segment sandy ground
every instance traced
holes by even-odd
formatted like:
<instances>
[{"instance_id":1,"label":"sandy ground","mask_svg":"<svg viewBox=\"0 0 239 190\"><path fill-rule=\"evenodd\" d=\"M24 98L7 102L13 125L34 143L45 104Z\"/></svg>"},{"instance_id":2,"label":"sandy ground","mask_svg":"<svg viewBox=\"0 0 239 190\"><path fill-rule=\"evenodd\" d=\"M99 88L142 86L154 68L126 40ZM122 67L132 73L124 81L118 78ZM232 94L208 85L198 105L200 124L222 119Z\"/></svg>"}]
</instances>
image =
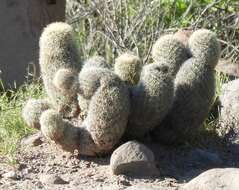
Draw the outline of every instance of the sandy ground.
<instances>
[{"instance_id":1,"label":"sandy ground","mask_svg":"<svg viewBox=\"0 0 239 190\"><path fill-rule=\"evenodd\" d=\"M239 158L227 148L212 148L205 150L186 147L168 147L155 143L145 144L154 152L156 159L156 165L160 172L158 176L142 177L121 175L117 176L113 175L109 166L110 156L93 158L74 155L64 152L55 145L45 140L38 146L20 146L17 152L16 157L17 164L13 166L6 163L6 157L0 157L0 189L10 190L13 189L35 190L42 189L46 190L71 189L83 190L88 189L104 189L121 190L133 185L150 185L165 190L175 190L183 186L186 182L208 169L218 167L237 167ZM10 171L14 171L15 173L14 179L8 178L3 175Z\"/></svg>"}]
</instances>

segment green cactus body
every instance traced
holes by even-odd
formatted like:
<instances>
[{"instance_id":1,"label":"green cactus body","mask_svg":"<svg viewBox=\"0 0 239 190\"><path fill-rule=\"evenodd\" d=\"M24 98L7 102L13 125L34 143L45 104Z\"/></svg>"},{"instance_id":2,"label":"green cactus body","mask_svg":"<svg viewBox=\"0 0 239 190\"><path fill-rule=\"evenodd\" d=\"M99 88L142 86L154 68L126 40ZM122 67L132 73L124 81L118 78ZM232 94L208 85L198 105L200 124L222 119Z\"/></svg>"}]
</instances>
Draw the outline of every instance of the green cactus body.
<instances>
[{"instance_id":1,"label":"green cactus body","mask_svg":"<svg viewBox=\"0 0 239 190\"><path fill-rule=\"evenodd\" d=\"M57 88L53 83L54 78L59 69L68 69L73 73L77 74L80 68L80 58L78 54L77 49L74 43L73 36L73 32L72 28L67 24L58 22L49 25L45 28L41 36L40 41L40 64L41 72L45 88L49 98L54 108L62 113L66 117L70 117L74 116L78 109L77 100L77 96L74 96L71 91L68 97L62 90ZM76 92L73 93L76 94Z\"/></svg>"},{"instance_id":2,"label":"green cactus body","mask_svg":"<svg viewBox=\"0 0 239 190\"><path fill-rule=\"evenodd\" d=\"M171 35L166 35L157 40L153 47L152 52L152 56L155 63L144 66L142 71L138 85L132 88L132 101L132 112L130 116L129 125L127 131L129 136L133 136L140 137L152 130L161 122L172 106L174 94L174 82L175 76L178 70L182 64L188 57L188 52L185 46L179 41Z\"/></svg>"},{"instance_id":3,"label":"green cactus body","mask_svg":"<svg viewBox=\"0 0 239 190\"><path fill-rule=\"evenodd\" d=\"M63 93L67 94L71 96L75 95L75 92L78 91L78 84L77 73L73 72L71 71L73 70L65 69L59 69L56 73L54 78L53 80L53 84Z\"/></svg>"},{"instance_id":4,"label":"green cactus body","mask_svg":"<svg viewBox=\"0 0 239 190\"><path fill-rule=\"evenodd\" d=\"M164 35L156 41L152 48L152 55L154 62L159 62L157 61L163 60L163 62L166 62L169 67L169 71L172 72L173 75L175 75L184 61L190 57L190 56L187 49L184 44L177 39L174 35Z\"/></svg>"},{"instance_id":5,"label":"green cactus body","mask_svg":"<svg viewBox=\"0 0 239 190\"><path fill-rule=\"evenodd\" d=\"M129 121L129 125L127 131L128 136L136 137L140 137L142 136L154 128L164 117L167 113L171 106L173 101L174 90L173 81L174 79L171 74L167 65L156 63L155 63L144 66L141 75L140 80L137 86L133 87L131 91L131 97L132 109Z\"/></svg>"},{"instance_id":6,"label":"green cactus body","mask_svg":"<svg viewBox=\"0 0 239 190\"><path fill-rule=\"evenodd\" d=\"M120 78L122 80L127 84L130 85L135 85L137 84L139 80L142 67L142 62L139 57L136 56L130 53L125 53L121 55L115 60L114 70L115 72Z\"/></svg>"},{"instance_id":7,"label":"green cactus body","mask_svg":"<svg viewBox=\"0 0 239 190\"><path fill-rule=\"evenodd\" d=\"M43 113L40 120L41 121L42 131L44 135L58 144L65 150L70 151L79 150L80 154L88 155L92 156L109 152L113 147L118 142L125 131L127 125L128 117L130 110L130 106L129 93L128 89L125 85L114 73L107 69L95 68L89 68L89 70L95 70L91 77L89 76L87 83L88 87L84 88L83 84L79 79L79 84L80 88L79 92L81 96L86 96L90 101L86 119L81 123L73 123L63 119L56 111L50 110ZM88 89L92 86L92 90Z\"/></svg>"},{"instance_id":8,"label":"green cactus body","mask_svg":"<svg viewBox=\"0 0 239 190\"><path fill-rule=\"evenodd\" d=\"M89 67L82 69L79 75L79 84L78 103L81 110L81 114L85 117L87 116L88 109L91 97L92 97L97 89L100 85L100 80L99 78L103 77L105 74L109 72L109 70L104 68L92 67Z\"/></svg>"},{"instance_id":9,"label":"green cactus body","mask_svg":"<svg viewBox=\"0 0 239 190\"><path fill-rule=\"evenodd\" d=\"M108 70L100 71L102 69L96 69L99 79L100 85L95 92L91 99L88 112L87 117L84 122L94 141L98 145L99 149L106 150L111 150L115 144L119 142L120 139L125 131L127 125L129 112L130 112L130 106L129 93L128 89L122 81L112 72Z\"/></svg>"},{"instance_id":10,"label":"green cactus body","mask_svg":"<svg viewBox=\"0 0 239 190\"><path fill-rule=\"evenodd\" d=\"M42 113L46 110L50 108L50 105L48 101L44 99L38 99L40 100L33 99L29 99L24 107L22 112L22 116L24 120L27 124L29 126L33 128L40 129L40 122L39 120Z\"/></svg>"},{"instance_id":11,"label":"green cactus body","mask_svg":"<svg viewBox=\"0 0 239 190\"><path fill-rule=\"evenodd\" d=\"M220 52L220 47L215 34L207 30L198 30L192 34L189 40L189 47L193 57L187 60L181 67L179 71L176 76L175 83L175 96L173 105L170 112L165 119L157 129L154 134L158 135L158 139L166 143L172 143L183 139L182 137L192 133L201 126L204 121L207 117L210 109L213 103L215 96L215 73L214 68L216 65L219 58Z\"/></svg>"},{"instance_id":12,"label":"green cactus body","mask_svg":"<svg viewBox=\"0 0 239 190\"><path fill-rule=\"evenodd\" d=\"M80 127L79 124L74 123L64 119L62 117L59 113L53 110L46 110L42 115L40 119L41 124L42 128L41 129L44 136L51 140L55 141L57 145L59 145L62 149L66 151L73 152L77 150L83 155L94 156L101 152L100 151L93 141L89 132L84 127Z\"/></svg>"}]
</instances>

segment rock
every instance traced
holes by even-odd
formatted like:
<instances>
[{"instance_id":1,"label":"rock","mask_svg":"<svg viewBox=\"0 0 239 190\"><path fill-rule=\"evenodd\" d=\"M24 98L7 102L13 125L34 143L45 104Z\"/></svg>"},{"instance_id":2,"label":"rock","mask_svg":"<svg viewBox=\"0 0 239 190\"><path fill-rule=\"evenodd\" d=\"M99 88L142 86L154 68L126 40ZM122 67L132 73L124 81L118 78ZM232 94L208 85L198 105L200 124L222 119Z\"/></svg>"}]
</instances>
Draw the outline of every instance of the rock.
<instances>
[{"instance_id":1,"label":"rock","mask_svg":"<svg viewBox=\"0 0 239 190\"><path fill-rule=\"evenodd\" d=\"M8 172L3 174L2 176L3 178L7 178L15 180L19 179L18 178L18 176L16 172L14 171L10 171Z\"/></svg>"},{"instance_id":2,"label":"rock","mask_svg":"<svg viewBox=\"0 0 239 190\"><path fill-rule=\"evenodd\" d=\"M25 146L38 146L42 144L43 142L43 136L41 132L38 132L38 133L28 136L22 139L21 144Z\"/></svg>"},{"instance_id":3,"label":"rock","mask_svg":"<svg viewBox=\"0 0 239 190\"><path fill-rule=\"evenodd\" d=\"M97 188L95 189L100 190L117 190L121 189L120 186L116 185L109 185L111 186L106 186L100 187L102 186L97 186Z\"/></svg>"},{"instance_id":4,"label":"rock","mask_svg":"<svg viewBox=\"0 0 239 190\"><path fill-rule=\"evenodd\" d=\"M205 172L201 174L187 183L188 184L184 185L182 189L185 190L217 190L221 189L226 190L237 190L239 189L239 185L238 181L239 177L239 169L237 168L225 168L223 169L212 169Z\"/></svg>"},{"instance_id":5,"label":"rock","mask_svg":"<svg viewBox=\"0 0 239 190\"><path fill-rule=\"evenodd\" d=\"M136 185L129 187L124 190L163 190L165 189L154 187L156 186L144 185Z\"/></svg>"},{"instance_id":6,"label":"rock","mask_svg":"<svg viewBox=\"0 0 239 190\"><path fill-rule=\"evenodd\" d=\"M130 141L126 143L117 148L113 153L110 160L110 164L113 174L117 175L120 174L132 175L141 176L146 176L157 175L158 171L156 167L154 162L155 160L153 152L144 145L139 143L136 141Z\"/></svg>"},{"instance_id":7,"label":"rock","mask_svg":"<svg viewBox=\"0 0 239 190\"><path fill-rule=\"evenodd\" d=\"M67 184L70 183L64 180L60 177L57 175L42 174L44 175L40 176L40 181L44 184Z\"/></svg>"},{"instance_id":8,"label":"rock","mask_svg":"<svg viewBox=\"0 0 239 190\"><path fill-rule=\"evenodd\" d=\"M239 79L237 79L229 82L223 85L221 95L219 96L220 106L220 114L219 121L218 125L216 129L219 136L223 138L226 143L230 144L232 143L239 144L239 126L238 128L239 122L239 114L238 116L239 108L239 93L238 95L239 87Z\"/></svg>"},{"instance_id":9,"label":"rock","mask_svg":"<svg viewBox=\"0 0 239 190\"><path fill-rule=\"evenodd\" d=\"M215 153L210 152L205 150L200 149L196 149L192 151L191 151L189 155L190 163L190 164L198 166L210 166L208 167L216 166L220 166L223 162L219 155Z\"/></svg>"},{"instance_id":10,"label":"rock","mask_svg":"<svg viewBox=\"0 0 239 190\"><path fill-rule=\"evenodd\" d=\"M228 95L229 97L232 93L237 92L238 92L239 88L239 79L235 79L237 80L233 80L226 83L222 85L222 88L221 93L219 97L220 102L223 104L225 104L226 101L231 101L229 100L228 99Z\"/></svg>"}]
</instances>

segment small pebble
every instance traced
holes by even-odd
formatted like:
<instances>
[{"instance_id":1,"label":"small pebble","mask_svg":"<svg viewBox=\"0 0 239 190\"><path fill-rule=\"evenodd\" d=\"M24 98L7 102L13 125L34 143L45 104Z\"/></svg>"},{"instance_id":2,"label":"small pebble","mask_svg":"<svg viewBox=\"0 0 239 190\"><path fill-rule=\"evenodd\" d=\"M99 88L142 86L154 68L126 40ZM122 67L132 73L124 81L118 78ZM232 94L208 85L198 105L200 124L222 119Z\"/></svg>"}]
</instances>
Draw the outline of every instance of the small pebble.
<instances>
[{"instance_id":1,"label":"small pebble","mask_svg":"<svg viewBox=\"0 0 239 190\"><path fill-rule=\"evenodd\" d=\"M10 171L2 175L4 178L9 178L10 179L17 180L18 178L18 177L15 171Z\"/></svg>"}]
</instances>

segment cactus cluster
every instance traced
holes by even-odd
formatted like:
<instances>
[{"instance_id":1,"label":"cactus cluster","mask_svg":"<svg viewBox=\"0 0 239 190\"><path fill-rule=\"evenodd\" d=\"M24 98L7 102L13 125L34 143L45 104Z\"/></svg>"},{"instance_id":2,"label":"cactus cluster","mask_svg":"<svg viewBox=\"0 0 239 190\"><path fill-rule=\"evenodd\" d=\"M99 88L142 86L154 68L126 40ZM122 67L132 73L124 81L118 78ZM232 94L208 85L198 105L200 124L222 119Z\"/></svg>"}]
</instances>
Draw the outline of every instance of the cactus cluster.
<instances>
[{"instance_id":1,"label":"cactus cluster","mask_svg":"<svg viewBox=\"0 0 239 190\"><path fill-rule=\"evenodd\" d=\"M81 59L73 39L73 30L71 26L64 23L59 22L48 25L44 30L40 38L40 57L39 61L40 67L45 89L53 107L61 113L65 117L72 117L76 115L78 110L77 97L76 98L77 91L70 91L72 92L64 91L60 90L65 84L65 82L60 81L58 83L57 79L65 79L60 77L58 73L59 71L61 75L61 73L67 71L61 69L67 69L71 73L77 75L81 67ZM60 85L60 89L56 86ZM71 81L66 82L67 83Z\"/></svg>"},{"instance_id":2,"label":"cactus cluster","mask_svg":"<svg viewBox=\"0 0 239 190\"><path fill-rule=\"evenodd\" d=\"M176 76L175 83L175 95L173 105L161 125L158 126L154 134L157 134L157 138L166 143L171 143L178 142L198 129L203 123L207 117L215 97L215 82L214 69L218 61L220 54L220 45L214 33L205 29L201 29L194 32L190 37L188 43L188 47L191 53L192 57L186 60L180 68Z\"/></svg>"},{"instance_id":3,"label":"cactus cluster","mask_svg":"<svg viewBox=\"0 0 239 190\"><path fill-rule=\"evenodd\" d=\"M207 115L215 94L214 77L214 69L219 57L220 48L215 34L207 30L199 30L193 33L189 40L187 48L175 35L166 35L158 39L152 49L153 63L144 65L138 56L131 53L125 53L116 58L114 67L107 63L103 57L95 56L83 62L74 43L73 30L67 23L53 23L45 28L40 39L40 64L41 72L48 99L44 100L29 100L23 110L23 118L29 126L40 129L45 137L55 142L65 150L72 152L77 149L80 154L93 156L110 152L122 140L140 138L151 132L155 133L162 142L168 134L179 135L200 126Z\"/></svg>"}]
</instances>

